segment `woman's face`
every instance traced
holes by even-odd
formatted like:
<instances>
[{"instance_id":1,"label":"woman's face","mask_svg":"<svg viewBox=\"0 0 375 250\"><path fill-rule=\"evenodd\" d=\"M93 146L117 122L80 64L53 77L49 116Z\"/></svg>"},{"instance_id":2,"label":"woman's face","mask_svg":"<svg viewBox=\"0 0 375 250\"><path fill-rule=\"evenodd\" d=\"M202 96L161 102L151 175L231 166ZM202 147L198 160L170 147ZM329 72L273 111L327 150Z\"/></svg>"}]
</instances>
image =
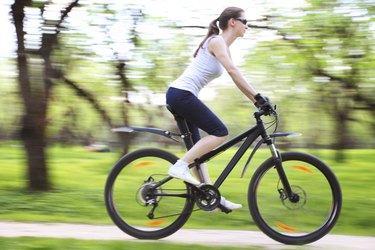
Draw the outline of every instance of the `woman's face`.
<instances>
[{"instance_id":1,"label":"woman's face","mask_svg":"<svg viewBox=\"0 0 375 250\"><path fill-rule=\"evenodd\" d=\"M246 18L244 13L242 13L240 17L236 18L234 18L235 22L235 29L237 30L237 34L239 37L243 37L247 29L248 29L247 22Z\"/></svg>"}]
</instances>

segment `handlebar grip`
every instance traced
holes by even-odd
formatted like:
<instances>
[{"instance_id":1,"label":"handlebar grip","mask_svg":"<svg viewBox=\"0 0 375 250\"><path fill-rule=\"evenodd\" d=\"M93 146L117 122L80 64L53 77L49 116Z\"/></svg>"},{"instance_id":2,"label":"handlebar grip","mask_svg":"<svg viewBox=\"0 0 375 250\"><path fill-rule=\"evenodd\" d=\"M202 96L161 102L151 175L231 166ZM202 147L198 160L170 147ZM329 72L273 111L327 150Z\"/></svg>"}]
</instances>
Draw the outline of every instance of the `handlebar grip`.
<instances>
[{"instance_id":1,"label":"handlebar grip","mask_svg":"<svg viewBox=\"0 0 375 250\"><path fill-rule=\"evenodd\" d=\"M264 115L271 115L277 112L275 110L277 106L273 106L270 100L267 96L262 96L259 92L255 97L256 102L254 103L255 105L261 113L257 113L261 116Z\"/></svg>"},{"instance_id":2,"label":"handlebar grip","mask_svg":"<svg viewBox=\"0 0 375 250\"><path fill-rule=\"evenodd\" d=\"M255 117L259 117L258 118L264 115L266 116L270 115L274 115L276 114L277 116L276 108L276 104L274 107L271 105L267 106L269 107L260 107L257 112L254 113Z\"/></svg>"}]
</instances>

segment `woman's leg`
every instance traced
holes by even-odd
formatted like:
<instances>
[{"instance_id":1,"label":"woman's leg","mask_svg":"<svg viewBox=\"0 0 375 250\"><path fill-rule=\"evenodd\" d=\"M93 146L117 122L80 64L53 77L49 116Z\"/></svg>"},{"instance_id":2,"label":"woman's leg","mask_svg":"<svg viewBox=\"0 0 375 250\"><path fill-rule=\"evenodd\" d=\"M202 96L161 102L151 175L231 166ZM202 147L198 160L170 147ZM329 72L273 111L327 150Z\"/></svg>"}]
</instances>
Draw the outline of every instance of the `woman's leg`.
<instances>
[{"instance_id":1,"label":"woman's leg","mask_svg":"<svg viewBox=\"0 0 375 250\"><path fill-rule=\"evenodd\" d=\"M204 137L197 142L181 159L182 160L190 164L191 163L196 159L205 154L211 151L223 143L227 138L227 136L223 136L219 137L212 135L207 135L209 136Z\"/></svg>"},{"instance_id":2,"label":"woman's leg","mask_svg":"<svg viewBox=\"0 0 375 250\"><path fill-rule=\"evenodd\" d=\"M196 178L202 183L212 185L212 181L211 181L207 165L206 163L201 163L199 167L200 171L195 167L192 168L192 170Z\"/></svg>"},{"instance_id":3,"label":"woman's leg","mask_svg":"<svg viewBox=\"0 0 375 250\"><path fill-rule=\"evenodd\" d=\"M194 146L170 169L169 174L174 177L182 179L195 185L200 183L191 175L187 166L202 155L211 151L225 141L228 134L228 130L219 118L203 103L195 96L191 93L187 91L173 88L170 88L167 93L167 103L180 115L186 119L190 130L193 134ZM198 128L202 129L209 135L201 139L200 138Z\"/></svg>"},{"instance_id":4,"label":"woman's leg","mask_svg":"<svg viewBox=\"0 0 375 250\"><path fill-rule=\"evenodd\" d=\"M171 88L167 91L167 103L178 113L186 119L193 138L194 146L175 164L170 168L168 173L172 176L186 181L195 185L199 185L201 183L191 175L188 166L191 163L202 155L211 151L224 142L227 138L228 132L224 124L216 116L212 111L190 92ZM213 184L211 182L206 164L202 163L200 167L200 175L197 170L193 168L195 175L203 182L207 184ZM220 203L229 209L238 209L242 207L242 205L231 202L222 197ZM198 127L207 132L209 135L201 139L200 138Z\"/></svg>"},{"instance_id":5,"label":"woman's leg","mask_svg":"<svg viewBox=\"0 0 375 250\"><path fill-rule=\"evenodd\" d=\"M200 170L199 172L196 167L193 167L192 170L196 179L203 183L212 185L211 178L210 180L209 172L207 166L207 164L203 163L199 166ZM195 125L189 122L187 122L187 123L189 130L192 134L193 145L194 144L196 144L201 138L199 130Z\"/></svg>"},{"instance_id":6,"label":"woman's leg","mask_svg":"<svg viewBox=\"0 0 375 250\"><path fill-rule=\"evenodd\" d=\"M218 137L209 135L200 140L182 157L170 168L168 173L173 177L179 178L194 185L198 185L202 182L208 184L212 184L208 172L207 168L204 163L201 166L201 171L202 177L195 167L193 171L198 179L196 179L190 174L189 170L188 165L198 158L204 154L209 152L224 142L227 136L222 137Z\"/></svg>"}]
</instances>

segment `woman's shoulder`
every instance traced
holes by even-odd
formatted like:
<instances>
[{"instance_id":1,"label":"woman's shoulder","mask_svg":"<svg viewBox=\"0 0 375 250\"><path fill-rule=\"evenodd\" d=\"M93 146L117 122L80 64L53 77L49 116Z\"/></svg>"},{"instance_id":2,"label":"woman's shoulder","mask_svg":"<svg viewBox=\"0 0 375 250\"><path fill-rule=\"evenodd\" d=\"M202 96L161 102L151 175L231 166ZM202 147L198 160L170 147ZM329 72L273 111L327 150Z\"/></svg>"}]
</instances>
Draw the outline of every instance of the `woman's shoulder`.
<instances>
[{"instance_id":1,"label":"woman's shoulder","mask_svg":"<svg viewBox=\"0 0 375 250\"><path fill-rule=\"evenodd\" d=\"M225 46L225 42L223 37L219 35L217 35L209 37L211 38L208 42L208 48L210 51L211 52L216 48L223 48Z\"/></svg>"},{"instance_id":2,"label":"woman's shoulder","mask_svg":"<svg viewBox=\"0 0 375 250\"><path fill-rule=\"evenodd\" d=\"M215 36L211 36L208 41L208 44L221 44L225 43L225 42L223 37L219 35L213 35Z\"/></svg>"},{"instance_id":3,"label":"woman's shoulder","mask_svg":"<svg viewBox=\"0 0 375 250\"><path fill-rule=\"evenodd\" d=\"M222 36L218 35L214 35L212 36L208 38L210 39L208 39L206 44L209 48L213 46L217 46L225 43L225 42Z\"/></svg>"},{"instance_id":4,"label":"woman's shoulder","mask_svg":"<svg viewBox=\"0 0 375 250\"><path fill-rule=\"evenodd\" d=\"M209 40L222 41L224 41L224 38L220 35L213 35L209 37Z\"/></svg>"},{"instance_id":5,"label":"woman's shoulder","mask_svg":"<svg viewBox=\"0 0 375 250\"><path fill-rule=\"evenodd\" d=\"M206 41L205 40L205 44L208 44L212 42L213 41L217 42L220 41L224 41L222 36L218 35L211 35L213 36L208 37Z\"/></svg>"}]
</instances>

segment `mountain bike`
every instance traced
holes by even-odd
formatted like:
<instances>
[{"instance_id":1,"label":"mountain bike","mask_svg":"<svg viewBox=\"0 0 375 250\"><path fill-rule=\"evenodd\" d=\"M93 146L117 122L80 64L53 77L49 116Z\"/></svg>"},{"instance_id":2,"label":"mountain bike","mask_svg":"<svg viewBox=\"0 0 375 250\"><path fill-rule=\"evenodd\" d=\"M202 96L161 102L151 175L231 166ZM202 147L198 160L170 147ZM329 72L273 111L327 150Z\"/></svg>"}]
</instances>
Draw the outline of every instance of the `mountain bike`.
<instances>
[{"instance_id":1,"label":"mountain bike","mask_svg":"<svg viewBox=\"0 0 375 250\"><path fill-rule=\"evenodd\" d=\"M341 210L342 200L340 185L333 171L323 162L315 156L300 152L286 152L280 153L275 144L276 138L296 135L292 133L275 132L279 119L275 108L260 108L254 115L256 125L197 159L189 167L195 167L200 174L200 165L210 160L224 151L236 145L241 144L213 185L203 184L199 186L195 186L178 179L171 177L166 174L170 166L178 160L178 156L159 148L148 148L140 149L125 155L115 164L107 179L105 187L105 201L107 210L114 223L124 232L136 238L143 239L158 239L169 236L181 228L187 221L193 212L197 210L211 211L219 208L226 213L232 212L220 205L220 193L219 188L253 143L259 138L242 171L242 178L256 152L263 143L269 147L271 156L258 167L250 180L247 197L250 213L256 225L267 235L273 239L282 243L298 245L310 243L319 239L328 233L333 227L337 221ZM193 146L191 135L185 120L170 109L177 123L180 133L175 133L157 128L137 127L126 127L115 129L116 132L132 132L136 131L147 132L163 136L176 141L182 137L187 149ZM273 119L268 123L263 122L262 116L269 116ZM267 131L272 125L276 128L270 135Z\"/></svg>"}]
</instances>

